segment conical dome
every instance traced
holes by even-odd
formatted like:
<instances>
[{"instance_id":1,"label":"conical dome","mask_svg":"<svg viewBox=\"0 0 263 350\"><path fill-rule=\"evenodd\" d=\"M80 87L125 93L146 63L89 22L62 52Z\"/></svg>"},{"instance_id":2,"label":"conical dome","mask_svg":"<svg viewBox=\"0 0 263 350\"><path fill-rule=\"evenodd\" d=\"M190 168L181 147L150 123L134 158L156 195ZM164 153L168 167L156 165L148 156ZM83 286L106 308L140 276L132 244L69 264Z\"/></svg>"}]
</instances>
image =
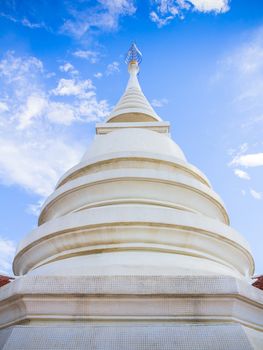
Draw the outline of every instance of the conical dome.
<instances>
[{"instance_id":1,"label":"conical dome","mask_svg":"<svg viewBox=\"0 0 263 350\"><path fill-rule=\"evenodd\" d=\"M86 275L146 274L198 275L223 274L245 278L252 273L254 264L246 242L239 234L229 227L229 218L223 203L219 196L213 191L209 182L199 169L188 163L181 149L171 138L169 132L169 123L161 121L144 96L137 80L138 60L128 61L130 77L125 93L106 122L97 126L97 135L79 164L62 176L54 193L50 195L44 205L39 218L39 226L20 245L14 263L14 269L17 274L63 274L82 275L84 266Z\"/></svg>"},{"instance_id":2,"label":"conical dome","mask_svg":"<svg viewBox=\"0 0 263 350\"><path fill-rule=\"evenodd\" d=\"M137 80L139 58L137 50L133 49L128 60L131 76L125 93L106 123L97 124L95 138L80 162L62 176L53 192L45 202L39 217L39 225L20 243L13 263L14 273L20 277L0 290L0 342L5 350L65 349L142 350L156 349L249 350L263 348L262 327L263 294L250 285L254 264L248 245L242 236L230 227L228 215L222 200L213 190L208 180L202 172L188 162L179 146L170 138L169 123L160 121L142 93Z\"/></svg>"},{"instance_id":3,"label":"conical dome","mask_svg":"<svg viewBox=\"0 0 263 350\"><path fill-rule=\"evenodd\" d=\"M139 67L138 62L132 60L129 64L129 68L130 78L127 86L125 91L123 95L115 107L106 122L132 122L136 121L141 122L146 121L159 121L161 120L152 107L144 95L139 84L138 80L137 75L139 71Z\"/></svg>"}]
</instances>

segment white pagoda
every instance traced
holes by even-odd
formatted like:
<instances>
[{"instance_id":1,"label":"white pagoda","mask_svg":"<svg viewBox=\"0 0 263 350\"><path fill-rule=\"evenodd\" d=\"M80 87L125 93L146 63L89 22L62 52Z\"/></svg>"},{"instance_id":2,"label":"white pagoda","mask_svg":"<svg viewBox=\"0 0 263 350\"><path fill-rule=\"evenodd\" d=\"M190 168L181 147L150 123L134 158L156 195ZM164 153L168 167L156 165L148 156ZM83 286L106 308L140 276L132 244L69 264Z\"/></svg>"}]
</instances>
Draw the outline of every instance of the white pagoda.
<instances>
[{"instance_id":1,"label":"white pagoda","mask_svg":"<svg viewBox=\"0 0 263 350\"><path fill-rule=\"evenodd\" d=\"M79 163L61 177L54 192L46 200L39 218L39 225L19 244L13 265L14 272L17 277L14 281L0 288L0 349L7 350L94 349L99 350L191 350L240 350L263 349L263 291L251 286L254 264L247 242L241 235L229 226L228 214L221 199L212 189L210 183L203 173L187 161L183 152L170 136L168 122L163 122L148 102L141 89L137 77L141 55L134 43L128 53L127 61L130 78L124 94L105 123L97 123L95 139Z\"/></svg>"}]
</instances>

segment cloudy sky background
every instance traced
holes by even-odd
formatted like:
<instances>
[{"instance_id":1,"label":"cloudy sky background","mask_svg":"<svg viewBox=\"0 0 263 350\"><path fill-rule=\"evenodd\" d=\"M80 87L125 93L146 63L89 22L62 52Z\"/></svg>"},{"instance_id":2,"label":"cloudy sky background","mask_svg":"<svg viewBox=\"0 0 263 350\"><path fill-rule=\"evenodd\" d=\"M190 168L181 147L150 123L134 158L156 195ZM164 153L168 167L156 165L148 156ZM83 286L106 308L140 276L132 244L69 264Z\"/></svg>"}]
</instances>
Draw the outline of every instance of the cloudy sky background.
<instances>
[{"instance_id":1,"label":"cloudy sky background","mask_svg":"<svg viewBox=\"0 0 263 350\"><path fill-rule=\"evenodd\" d=\"M172 125L172 136L184 151L189 161L198 167L206 174L225 203L231 219L231 225L243 234L250 243L256 264L256 273L263 273L262 237L263 227L263 115L263 0L147 0L143 1L121 0L76 1L62 0L1 0L0 5L0 219L1 224L0 241L0 273L10 273L12 260L17 242L36 225L39 209L44 200L52 191L59 177L78 161L94 135L94 124L104 119L122 94L128 78L124 58L131 42L135 40L144 55L139 78L144 92L162 119L170 121Z\"/></svg>"}]
</instances>

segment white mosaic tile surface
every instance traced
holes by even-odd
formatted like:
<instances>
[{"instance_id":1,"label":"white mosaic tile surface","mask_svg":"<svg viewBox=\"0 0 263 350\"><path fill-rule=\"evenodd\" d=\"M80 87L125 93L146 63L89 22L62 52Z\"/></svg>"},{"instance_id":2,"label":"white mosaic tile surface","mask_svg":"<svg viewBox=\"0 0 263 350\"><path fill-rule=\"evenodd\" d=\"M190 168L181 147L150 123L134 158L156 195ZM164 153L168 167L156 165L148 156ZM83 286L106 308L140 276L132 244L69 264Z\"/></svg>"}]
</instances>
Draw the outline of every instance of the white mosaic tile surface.
<instances>
[{"instance_id":1,"label":"white mosaic tile surface","mask_svg":"<svg viewBox=\"0 0 263 350\"><path fill-rule=\"evenodd\" d=\"M59 326L18 326L14 327L12 334L2 350L47 350L72 349L113 350L172 350L176 349L181 350L248 350L253 349L250 344L241 326L237 325L178 325L174 326L170 325L166 326L162 325L138 325L130 324L124 325L106 325L72 326L73 327ZM0 338L5 335L3 331L0 331Z\"/></svg>"}]
</instances>

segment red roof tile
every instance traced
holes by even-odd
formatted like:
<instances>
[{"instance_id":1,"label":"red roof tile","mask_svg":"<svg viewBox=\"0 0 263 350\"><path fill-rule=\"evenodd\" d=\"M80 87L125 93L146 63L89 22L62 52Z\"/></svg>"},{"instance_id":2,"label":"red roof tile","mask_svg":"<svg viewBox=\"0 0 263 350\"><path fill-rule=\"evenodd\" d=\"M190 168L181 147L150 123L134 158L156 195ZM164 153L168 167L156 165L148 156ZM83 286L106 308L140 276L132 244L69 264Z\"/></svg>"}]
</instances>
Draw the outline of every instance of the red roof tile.
<instances>
[{"instance_id":1,"label":"red roof tile","mask_svg":"<svg viewBox=\"0 0 263 350\"><path fill-rule=\"evenodd\" d=\"M263 290L263 275L262 275L260 276L259 276L255 278L256 280L252 285L255 287L260 289Z\"/></svg>"},{"instance_id":2,"label":"red roof tile","mask_svg":"<svg viewBox=\"0 0 263 350\"><path fill-rule=\"evenodd\" d=\"M9 283L13 278L6 276L0 275L0 287L1 287Z\"/></svg>"}]
</instances>

